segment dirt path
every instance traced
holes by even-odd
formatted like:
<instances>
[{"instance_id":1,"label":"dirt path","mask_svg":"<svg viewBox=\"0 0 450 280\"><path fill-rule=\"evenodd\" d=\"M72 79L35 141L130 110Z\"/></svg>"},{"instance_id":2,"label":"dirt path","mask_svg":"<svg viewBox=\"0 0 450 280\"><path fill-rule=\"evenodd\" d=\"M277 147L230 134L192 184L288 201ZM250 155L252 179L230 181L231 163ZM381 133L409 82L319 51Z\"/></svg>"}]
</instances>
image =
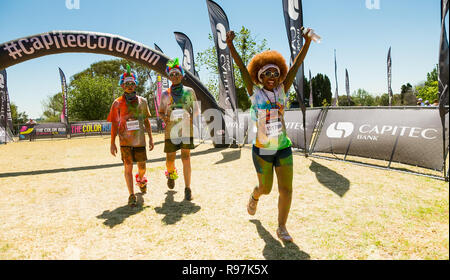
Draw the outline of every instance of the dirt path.
<instances>
[{"instance_id":1,"label":"dirt path","mask_svg":"<svg viewBox=\"0 0 450 280\"><path fill-rule=\"evenodd\" d=\"M287 226L296 243L285 245L276 238L278 192L276 182L270 195L262 197L256 215L252 217L246 213L246 204L251 190L257 182L249 146L242 149L213 149L212 144L201 144L192 153L192 188L195 199L191 202L183 201L183 179L181 175L173 192L167 189L165 175L165 156L163 152L162 135L157 135L155 150L148 153L149 159L147 169L150 184L147 195L139 197L142 205L134 210L127 207L127 194L120 157L115 158L109 155L109 138L85 138L65 140L15 143L0 145L0 259L416 259L449 259L449 227L448 184L433 179L320 159L305 158L297 153L294 157L294 196ZM178 158L176 165L181 172L183 166Z\"/></svg>"}]
</instances>

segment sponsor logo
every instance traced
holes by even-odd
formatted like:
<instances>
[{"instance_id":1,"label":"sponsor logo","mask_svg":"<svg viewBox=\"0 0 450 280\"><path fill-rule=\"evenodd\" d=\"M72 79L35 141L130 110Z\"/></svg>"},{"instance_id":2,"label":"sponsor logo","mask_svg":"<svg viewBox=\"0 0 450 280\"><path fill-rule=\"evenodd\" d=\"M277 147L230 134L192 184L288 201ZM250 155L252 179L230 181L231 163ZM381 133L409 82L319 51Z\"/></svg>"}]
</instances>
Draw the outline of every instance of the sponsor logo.
<instances>
[{"instance_id":1,"label":"sponsor logo","mask_svg":"<svg viewBox=\"0 0 450 280\"><path fill-rule=\"evenodd\" d=\"M403 126L387 125L382 125L364 124L358 127L357 132L355 139L357 140L372 141L378 141L380 136L394 136L414 138L422 138L426 140L432 140L436 139L439 135L439 131L434 128L427 128ZM345 138L349 136L353 133L354 129L354 125L349 122L335 122L330 124L326 131L326 135L330 138L340 139L341 138Z\"/></svg>"},{"instance_id":2,"label":"sponsor logo","mask_svg":"<svg viewBox=\"0 0 450 280\"><path fill-rule=\"evenodd\" d=\"M111 130L111 123L107 122L108 123L96 123L76 124L72 124L71 127L71 134L82 134L97 133L110 132Z\"/></svg>"},{"instance_id":3,"label":"sponsor logo","mask_svg":"<svg viewBox=\"0 0 450 280\"><path fill-rule=\"evenodd\" d=\"M217 36L217 42L220 49L224 50L227 48L226 39L226 30L224 25L220 23L219 22L216 26Z\"/></svg>"},{"instance_id":4,"label":"sponsor logo","mask_svg":"<svg viewBox=\"0 0 450 280\"><path fill-rule=\"evenodd\" d=\"M358 131L357 140L366 140L377 141L379 136L384 135L397 136L403 137L418 138L420 137L427 140L432 140L438 138L438 130L433 128L407 127L409 126L376 125L364 124L359 127Z\"/></svg>"},{"instance_id":5,"label":"sponsor logo","mask_svg":"<svg viewBox=\"0 0 450 280\"><path fill-rule=\"evenodd\" d=\"M354 127L353 123L347 122L335 122L331 124L330 125L326 131L326 135L330 138L345 138L349 136L353 133Z\"/></svg>"},{"instance_id":6,"label":"sponsor logo","mask_svg":"<svg viewBox=\"0 0 450 280\"><path fill-rule=\"evenodd\" d=\"M45 127L41 128L37 128L35 129L36 133L37 136L52 135L61 135L66 134L66 128L62 127L61 128L53 127Z\"/></svg>"},{"instance_id":7,"label":"sponsor logo","mask_svg":"<svg viewBox=\"0 0 450 280\"><path fill-rule=\"evenodd\" d=\"M80 9L80 0L66 0L65 2L66 8L71 10L72 9Z\"/></svg>"},{"instance_id":8,"label":"sponsor logo","mask_svg":"<svg viewBox=\"0 0 450 280\"><path fill-rule=\"evenodd\" d=\"M285 123L286 127L286 130L291 130L289 129L298 130L304 130L303 125L302 123L298 122L287 122Z\"/></svg>"},{"instance_id":9,"label":"sponsor logo","mask_svg":"<svg viewBox=\"0 0 450 280\"><path fill-rule=\"evenodd\" d=\"M293 20L297 20L299 15L299 0L289 0L288 3L288 11L289 17Z\"/></svg>"},{"instance_id":10,"label":"sponsor logo","mask_svg":"<svg viewBox=\"0 0 450 280\"><path fill-rule=\"evenodd\" d=\"M22 126L20 130L19 137L19 139L25 139L25 135L27 135L33 132L34 128L33 127L23 126Z\"/></svg>"},{"instance_id":11,"label":"sponsor logo","mask_svg":"<svg viewBox=\"0 0 450 280\"><path fill-rule=\"evenodd\" d=\"M69 50L86 48L91 49L104 49L113 52L117 52L136 59L147 62L154 65L159 61L160 57L159 55L141 45L119 39L114 37L104 36L97 34L88 33L78 34L63 34L60 32L52 32L29 38L24 38L2 45L3 50L7 51L9 56L15 60L22 57L24 55L30 55L41 50L58 49L69 49Z\"/></svg>"},{"instance_id":12,"label":"sponsor logo","mask_svg":"<svg viewBox=\"0 0 450 280\"><path fill-rule=\"evenodd\" d=\"M232 72L232 64L230 60L230 56L228 55L221 54L220 57L219 61L220 65L220 72L222 79L224 91L223 95L227 97L229 102L231 102L230 95L230 85L233 81L228 79L233 79ZM226 100L223 101L227 104Z\"/></svg>"},{"instance_id":13,"label":"sponsor logo","mask_svg":"<svg viewBox=\"0 0 450 280\"><path fill-rule=\"evenodd\" d=\"M186 49L184 50L183 67L186 68L187 70L191 70L191 59L189 51Z\"/></svg>"},{"instance_id":14,"label":"sponsor logo","mask_svg":"<svg viewBox=\"0 0 450 280\"><path fill-rule=\"evenodd\" d=\"M5 83L3 74L0 74L0 89L3 89L5 87Z\"/></svg>"}]
</instances>

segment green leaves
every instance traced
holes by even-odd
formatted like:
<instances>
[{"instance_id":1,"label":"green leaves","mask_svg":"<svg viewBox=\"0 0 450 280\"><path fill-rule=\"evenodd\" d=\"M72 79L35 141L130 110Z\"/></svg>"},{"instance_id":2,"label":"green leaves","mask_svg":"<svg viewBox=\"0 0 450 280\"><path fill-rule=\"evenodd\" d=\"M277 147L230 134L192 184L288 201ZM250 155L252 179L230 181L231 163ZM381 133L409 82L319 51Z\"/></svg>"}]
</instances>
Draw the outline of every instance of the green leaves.
<instances>
[{"instance_id":1,"label":"green leaves","mask_svg":"<svg viewBox=\"0 0 450 280\"><path fill-rule=\"evenodd\" d=\"M114 99L123 94L123 90L117 85L121 74L132 71L136 73L138 80L138 84L136 88L137 94L147 98L150 109L154 114L154 108L151 101L152 93L155 89L156 84L151 88L146 88L145 84L148 79L148 74L151 70L146 67L139 64L122 59L115 59L101 61L94 63L88 68L72 76L70 82L68 96L68 112L70 121L95 120L104 120L107 116ZM44 113L43 114L45 121L54 122L59 122L63 104L62 99L62 94L59 93L47 98L42 104Z\"/></svg>"},{"instance_id":2,"label":"green leaves","mask_svg":"<svg viewBox=\"0 0 450 280\"><path fill-rule=\"evenodd\" d=\"M429 73L427 73L427 81L422 85L416 86L416 89L418 93L417 96L418 98L422 98L424 101L427 100L431 103L433 103L433 101L438 100L438 71L437 66Z\"/></svg>"},{"instance_id":3,"label":"green leaves","mask_svg":"<svg viewBox=\"0 0 450 280\"><path fill-rule=\"evenodd\" d=\"M107 77L102 76L94 77L96 78L86 75L72 81L68 96L69 120L105 120L108 114L113 100L113 93L116 88L117 90L117 81Z\"/></svg>"},{"instance_id":4,"label":"green leaves","mask_svg":"<svg viewBox=\"0 0 450 280\"><path fill-rule=\"evenodd\" d=\"M313 99L313 103L314 107L320 107L326 104L326 105L331 104L332 95L331 88L331 84L329 79L326 75L319 73L314 77L312 77ZM309 89L307 92L307 96L309 97Z\"/></svg>"},{"instance_id":5,"label":"green leaves","mask_svg":"<svg viewBox=\"0 0 450 280\"><path fill-rule=\"evenodd\" d=\"M43 113L44 121L49 122L59 122L60 120L60 116L63 107L62 92L60 92L52 96L48 96L46 100L42 102L43 109L44 109Z\"/></svg>"}]
</instances>

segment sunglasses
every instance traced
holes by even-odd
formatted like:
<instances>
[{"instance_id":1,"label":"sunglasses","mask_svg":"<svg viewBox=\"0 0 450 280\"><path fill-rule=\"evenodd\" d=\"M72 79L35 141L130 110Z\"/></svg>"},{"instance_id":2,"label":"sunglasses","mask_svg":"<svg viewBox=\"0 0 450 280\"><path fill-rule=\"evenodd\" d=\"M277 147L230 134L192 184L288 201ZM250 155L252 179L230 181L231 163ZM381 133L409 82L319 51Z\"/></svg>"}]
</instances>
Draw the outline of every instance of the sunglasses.
<instances>
[{"instance_id":1,"label":"sunglasses","mask_svg":"<svg viewBox=\"0 0 450 280\"><path fill-rule=\"evenodd\" d=\"M178 72L173 72L168 75L171 77L177 77L182 75Z\"/></svg>"},{"instance_id":2,"label":"sunglasses","mask_svg":"<svg viewBox=\"0 0 450 280\"><path fill-rule=\"evenodd\" d=\"M124 83L124 86L127 87L131 87L137 85L135 83L131 82L128 82Z\"/></svg>"},{"instance_id":3,"label":"sunglasses","mask_svg":"<svg viewBox=\"0 0 450 280\"><path fill-rule=\"evenodd\" d=\"M271 72L273 71L268 70L264 72L263 75L267 78L272 78L270 77L277 78L281 75L280 74L278 71Z\"/></svg>"}]
</instances>

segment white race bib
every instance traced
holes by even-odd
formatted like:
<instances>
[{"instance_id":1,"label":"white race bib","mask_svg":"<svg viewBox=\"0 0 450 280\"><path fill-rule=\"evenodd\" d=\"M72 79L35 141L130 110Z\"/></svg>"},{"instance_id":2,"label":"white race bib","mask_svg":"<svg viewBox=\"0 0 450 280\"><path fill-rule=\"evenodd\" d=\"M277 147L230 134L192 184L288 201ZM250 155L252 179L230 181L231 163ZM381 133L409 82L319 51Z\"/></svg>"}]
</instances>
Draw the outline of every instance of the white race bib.
<instances>
[{"instance_id":1,"label":"white race bib","mask_svg":"<svg viewBox=\"0 0 450 280\"><path fill-rule=\"evenodd\" d=\"M266 126L266 133L267 137L278 137L282 132L282 125L281 121L277 120L279 121L274 121L266 123L265 128Z\"/></svg>"},{"instance_id":2,"label":"white race bib","mask_svg":"<svg viewBox=\"0 0 450 280\"><path fill-rule=\"evenodd\" d=\"M172 109L171 116L171 120L176 121L177 121L183 118L184 114L185 111L182 109L174 109L173 111Z\"/></svg>"},{"instance_id":3,"label":"white race bib","mask_svg":"<svg viewBox=\"0 0 450 280\"><path fill-rule=\"evenodd\" d=\"M127 130L130 131L138 130L140 129L139 125L139 121L138 120L134 120L132 121L128 121L126 122Z\"/></svg>"}]
</instances>

